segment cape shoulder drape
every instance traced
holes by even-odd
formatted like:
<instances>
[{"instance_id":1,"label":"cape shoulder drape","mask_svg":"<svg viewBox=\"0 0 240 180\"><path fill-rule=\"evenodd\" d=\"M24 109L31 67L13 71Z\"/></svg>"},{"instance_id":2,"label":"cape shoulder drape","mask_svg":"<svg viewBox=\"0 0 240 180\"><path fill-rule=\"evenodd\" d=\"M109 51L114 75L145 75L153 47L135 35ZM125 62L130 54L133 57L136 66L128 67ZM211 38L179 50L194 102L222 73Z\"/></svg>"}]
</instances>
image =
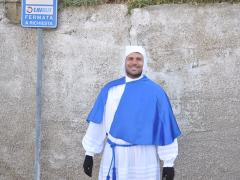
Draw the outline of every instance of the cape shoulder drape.
<instances>
[{"instance_id":1,"label":"cape shoulder drape","mask_svg":"<svg viewBox=\"0 0 240 180\"><path fill-rule=\"evenodd\" d=\"M115 114L111 128L109 133L114 137L118 138L133 144L146 145L167 145L172 143L176 137L178 137L181 133L176 121L169 99L164 90L157 84L145 76L139 80L128 82L126 83L124 77L117 80L112 81L104 86L97 98L97 99L92 109L87 118L87 122L101 123L103 119L104 109L107 99L109 89L114 86L120 85L125 83L126 84L124 91Z\"/></svg>"}]
</instances>

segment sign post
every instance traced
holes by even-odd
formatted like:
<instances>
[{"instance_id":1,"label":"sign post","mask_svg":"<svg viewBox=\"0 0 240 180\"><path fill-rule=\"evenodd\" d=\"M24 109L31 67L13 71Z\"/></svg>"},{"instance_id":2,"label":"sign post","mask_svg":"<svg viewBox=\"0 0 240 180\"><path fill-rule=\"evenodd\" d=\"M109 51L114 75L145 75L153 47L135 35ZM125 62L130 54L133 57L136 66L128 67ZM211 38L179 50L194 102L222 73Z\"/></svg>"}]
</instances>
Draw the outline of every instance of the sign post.
<instances>
[{"instance_id":1,"label":"sign post","mask_svg":"<svg viewBox=\"0 0 240 180\"><path fill-rule=\"evenodd\" d=\"M57 28L57 0L22 0L22 4L21 23L22 27L28 27L37 28L37 72L36 95L36 102L35 125L35 152L34 175L34 180L41 180L41 140L42 138L41 124L42 115L41 117L42 107L42 86L43 64L43 48L44 50L43 43L43 28Z\"/></svg>"},{"instance_id":2,"label":"sign post","mask_svg":"<svg viewBox=\"0 0 240 180\"><path fill-rule=\"evenodd\" d=\"M41 128L41 122L42 102L42 84L43 64L43 30L39 28L37 30L37 74L36 93L36 104L35 123L35 158L34 169L35 173L34 178L36 180L40 180L41 174L41 141L42 137Z\"/></svg>"}]
</instances>

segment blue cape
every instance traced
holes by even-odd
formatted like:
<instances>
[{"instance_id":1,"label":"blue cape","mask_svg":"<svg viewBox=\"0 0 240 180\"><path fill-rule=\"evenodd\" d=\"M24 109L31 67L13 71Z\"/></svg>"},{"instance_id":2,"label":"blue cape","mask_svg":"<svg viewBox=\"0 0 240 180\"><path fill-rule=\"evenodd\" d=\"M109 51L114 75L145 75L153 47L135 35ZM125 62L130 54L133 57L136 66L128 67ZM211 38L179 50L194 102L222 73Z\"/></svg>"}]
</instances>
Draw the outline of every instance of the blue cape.
<instances>
[{"instance_id":1,"label":"blue cape","mask_svg":"<svg viewBox=\"0 0 240 180\"><path fill-rule=\"evenodd\" d=\"M121 139L133 144L146 145L167 145L172 143L176 137L180 136L181 133L173 113L171 105L168 97L162 88L157 84L145 76L138 80L125 83L125 77L112 81L106 84L102 89L92 109L87 118L87 122L101 123L103 119L104 110L108 95L108 92L111 87L126 83L125 89L121 98L117 109L109 132L113 137Z\"/></svg>"}]
</instances>

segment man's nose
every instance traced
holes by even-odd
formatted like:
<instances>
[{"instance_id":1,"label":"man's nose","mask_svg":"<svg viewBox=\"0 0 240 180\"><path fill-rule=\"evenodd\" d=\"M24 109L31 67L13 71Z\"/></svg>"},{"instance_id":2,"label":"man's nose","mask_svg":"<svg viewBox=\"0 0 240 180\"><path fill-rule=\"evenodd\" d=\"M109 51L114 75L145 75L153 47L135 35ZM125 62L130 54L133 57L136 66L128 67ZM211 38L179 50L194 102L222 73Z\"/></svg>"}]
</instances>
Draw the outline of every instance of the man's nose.
<instances>
[{"instance_id":1,"label":"man's nose","mask_svg":"<svg viewBox=\"0 0 240 180\"><path fill-rule=\"evenodd\" d=\"M132 63L135 64L137 64L137 59L133 59Z\"/></svg>"}]
</instances>

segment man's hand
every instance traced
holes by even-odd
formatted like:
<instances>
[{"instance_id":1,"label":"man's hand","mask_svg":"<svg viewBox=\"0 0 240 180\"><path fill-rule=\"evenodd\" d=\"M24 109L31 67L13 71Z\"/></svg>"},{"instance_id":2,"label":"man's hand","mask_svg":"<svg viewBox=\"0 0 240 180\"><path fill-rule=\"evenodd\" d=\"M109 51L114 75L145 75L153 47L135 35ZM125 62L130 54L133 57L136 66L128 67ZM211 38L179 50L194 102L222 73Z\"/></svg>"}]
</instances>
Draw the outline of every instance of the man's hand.
<instances>
[{"instance_id":1,"label":"man's hand","mask_svg":"<svg viewBox=\"0 0 240 180\"><path fill-rule=\"evenodd\" d=\"M173 180L174 176L174 168L172 167L164 167L163 169L162 176L162 180Z\"/></svg>"},{"instance_id":2,"label":"man's hand","mask_svg":"<svg viewBox=\"0 0 240 180\"><path fill-rule=\"evenodd\" d=\"M85 158L83 166L84 170L85 173L90 177L92 177L92 173L93 163L93 157L88 155L86 155Z\"/></svg>"}]
</instances>

